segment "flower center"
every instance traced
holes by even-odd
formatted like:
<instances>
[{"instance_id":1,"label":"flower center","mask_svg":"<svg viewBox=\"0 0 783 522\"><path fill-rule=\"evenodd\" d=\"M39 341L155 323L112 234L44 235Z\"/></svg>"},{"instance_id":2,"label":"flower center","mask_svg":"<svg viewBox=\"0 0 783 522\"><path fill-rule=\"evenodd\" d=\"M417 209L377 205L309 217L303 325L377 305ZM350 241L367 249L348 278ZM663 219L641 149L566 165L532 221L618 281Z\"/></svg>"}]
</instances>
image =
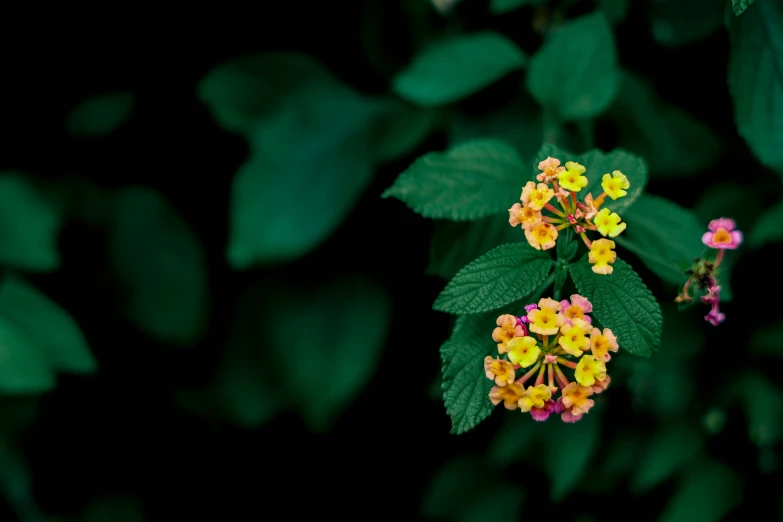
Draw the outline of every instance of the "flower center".
<instances>
[{"instance_id":1,"label":"flower center","mask_svg":"<svg viewBox=\"0 0 783 522\"><path fill-rule=\"evenodd\" d=\"M720 244L731 244L731 234L724 228L719 228L715 233L713 237L713 242Z\"/></svg>"}]
</instances>

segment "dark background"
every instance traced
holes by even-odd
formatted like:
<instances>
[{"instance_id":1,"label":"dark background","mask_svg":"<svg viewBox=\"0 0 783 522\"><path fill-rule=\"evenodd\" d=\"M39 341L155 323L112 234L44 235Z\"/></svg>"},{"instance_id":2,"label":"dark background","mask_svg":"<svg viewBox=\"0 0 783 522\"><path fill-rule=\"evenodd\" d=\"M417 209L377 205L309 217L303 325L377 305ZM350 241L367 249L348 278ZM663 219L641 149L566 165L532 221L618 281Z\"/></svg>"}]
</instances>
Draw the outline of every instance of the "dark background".
<instances>
[{"instance_id":1,"label":"dark background","mask_svg":"<svg viewBox=\"0 0 783 522\"><path fill-rule=\"evenodd\" d=\"M485 454L512 414L500 410L467 435L449 435L450 421L432 388L439 372L438 347L450 334L450 317L430 309L445 281L426 273L432 225L396 200L380 200L380 194L418 155L447 146L446 133L436 130L408 156L381 166L349 217L323 245L302 259L278 266L235 272L225 262L230 184L248 149L242 139L221 130L195 96L195 83L217 64L242 54L278 50L302 51L319 59L338 77L363 93L386 92L390 76L405 65L424 39L446 28L468 31L491 28L511 37L530 55L540 46L541 36L529 30L535 9L527 7L503 16L490 16L486 3L467 1L446 18L430 8L417 15L403 4L364 1L283 3L223 18L206 13L74 13L40 24L8 16L1 27L0 168L51 181L87 180L107 190L139 184L157 188L195 230L209 257L211 312L206 338L192 348L165 346L133 328L107 304L120 298L106 280L105 238L84 216L71 216L60 237L63 264L57 272L30 279L76 318L101 368L92 376L60 376L56 391L37 398L3 397L0 404L31 405L33 420L24 426L22 450L31 467L31 496L44 516L77 521L96 499L120 497L137 501L135 510L147 520L260 518L264 516L417 517L431 480L440 468L457 457ZM178 391L206 389L212 381L237 300L249 288L270 289L279 278L305 287L344 274L361 274L380 283L391 294L393 318L375 377L325 434L313 434L294 412L284 412L257 429L241 428L188 411L176 399ZM689 45L666 49L655 41L649 29L649 4L632 1L626 19L615 28L621 65L652 81L661 100L681 107L714 129L724 141L723 154L713 169L688 178L652 179L647 189L692 209L709 189L736 182L753 190L760 209L780 195L779 180L759 167L737 134L725 79L729 42L724 27ZM777 382L775 367L745 356L751 333L746 325L756 317L744 303L756 302L766 251L745 254L733 271L734 301L723 308L730 319L717 330L702 322L699 311L686 313L682 328L704 339L704 348L685 374L693 391L683 420L700 427L702 414L715 404L716 383L728 382L739 368L755 367ZM548 500L548 479L537 465L523 459L498 474L504 482L525 490L524 517L545 516L555 520L656 519L676 490L677 481L667 480L641 495L620 489L601 492L579 487L559 503ZM771 450L773 467L760 465L760 451L749 438L743 409L735 405L720 409L726 423L720 432L704 435L706 454L741 476L742 502L728 516L733 521L762 512L780 516L779 444ZM62 128L68 111L85 97L117 89L131 90L137 99L130 119L109 140L74 140ZM605 435L597 452L611 455L616 433L647 433L663 422L633 405L634 391L616 382L602 419ZM511 76L459 104L467 114L480 114L504 105L516 92L520 78ZM670 302L675 295L630 254L624 254L661 302ZM609 119L596 121L596 146L608 151L617 145L618 131ZM593 2L575 2L563 11L568 18L594 10ZM9 501L0 494L0 520L20 520ZM767 296L779 288L776 278L763 279ZM751 221L756 210L742 209Z\"/></svg>"}]
</instances>

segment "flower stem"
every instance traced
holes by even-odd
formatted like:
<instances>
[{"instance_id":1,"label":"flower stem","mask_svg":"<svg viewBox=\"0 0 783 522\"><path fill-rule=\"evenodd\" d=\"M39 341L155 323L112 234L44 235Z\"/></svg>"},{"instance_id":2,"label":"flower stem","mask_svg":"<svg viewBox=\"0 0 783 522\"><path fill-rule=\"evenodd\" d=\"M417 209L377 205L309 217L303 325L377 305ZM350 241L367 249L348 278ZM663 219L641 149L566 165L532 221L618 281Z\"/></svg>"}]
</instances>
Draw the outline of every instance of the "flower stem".
<instances>
[{"instance_id":1,"label":"flower stem","mask_svg":"<svg viewBox=\"0 0 783 522\"><path fill-rule=\"evenodd\" d=\"M714 263L714 268L717 268L723 259L725 251L724 249L719 249L717 254L716 255Z\"/></svg>"},{"instance_id":2,"label":"flower stem","mask_svg":"<svg viewBox=\"0 0 783 522\"><path fill-rule=\"evenodd\" d=\"M590 240L589 240L584 232L579 234L581 235L580 236L584 242L588 249L590 249L592 244Z\"/></svg>"},{"instance_id":3,"label":"flower stem","mask_svg":"<svg viewBox=\"0 0 783 522\"><path fill-rule=\"evenodd\" d=\"M546 203L548 204L545 204L544 208L557 215L563 218L565 218L565 214L554 207L551 203Z\"/></svg>"},{"instance_id":4,"label":"flower stem","mask_svg":"<svg viewBox=\"0 0 783 522\"><path fill-rule=\"evenodd\" d=\"M557 357L557 363L561 364L571 369L576 369L577 365L577 363L572 361L570 361L561 357Z\"/></svg>"},{"instance_id":5,"label":"flower stem","mask_svg":"<svg viewBox=\"0 0 783 522\"><path fill-rule=\"evenodd\" d=\"M544 380L545 369L549 365L545 364L541 365L539 373L534 384L534 386L538 386L542 384Z\"/></svg>"},{"instance_id":6,"label":"flower stem","mask_svg":"<svg viewBox=\"0 0 783 522\"><path fill-rule=\"evenodd\" d=\"M520 378L515 381L517 383L522 385L538 370L542 363L542 360L540 360L533 366L534 367L530 370Z\"/></svg>"}]
</instances>

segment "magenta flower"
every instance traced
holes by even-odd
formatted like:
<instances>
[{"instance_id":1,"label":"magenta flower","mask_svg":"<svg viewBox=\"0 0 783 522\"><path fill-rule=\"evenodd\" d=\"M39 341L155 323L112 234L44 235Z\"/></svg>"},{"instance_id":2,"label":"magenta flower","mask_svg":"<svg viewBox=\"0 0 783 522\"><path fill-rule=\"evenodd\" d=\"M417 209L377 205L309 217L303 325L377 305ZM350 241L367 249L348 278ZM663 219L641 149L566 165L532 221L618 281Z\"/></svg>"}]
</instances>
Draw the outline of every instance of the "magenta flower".
<instances>
[{"instance_id":1,"label":"magenta flower","mask_svg":"<svg viewBox=\"0 0 783 522\"><path fill-rule=\"evenodd\" d=\"M736 249L742 243L743 239L742 232L735 230L736 226L735 222L731 219L727 218L720 218L711 221L708 227L710 231L705 233L702 238L703 243L707 246L718 249Z\"/></svg>"},{"instance_id":2,"label":"magenta flower","mask_svg":"<svg viewBox=\"0 0 783 522\"><path fill-rule=\"evenodd\" d=\"M538 408L534 407L530 409L530 413L533 419L536 421L542 422L547 420L550 414L554 412L555 408L555 402L551 398L545 401L543 408Z\"/></svg>"},{"instance_id":3,"label":"magenta flower","mask_svg":"<svg viewBox=\"0 0 783 522\"><path fill-rule=\"evenodd\" d=\"M717 305L714 305L710 312L705 316L705 320L714 326L718 326L720 324L724 321L726 317L724 313L719 312Z\"/></svg>"}]
</instances>

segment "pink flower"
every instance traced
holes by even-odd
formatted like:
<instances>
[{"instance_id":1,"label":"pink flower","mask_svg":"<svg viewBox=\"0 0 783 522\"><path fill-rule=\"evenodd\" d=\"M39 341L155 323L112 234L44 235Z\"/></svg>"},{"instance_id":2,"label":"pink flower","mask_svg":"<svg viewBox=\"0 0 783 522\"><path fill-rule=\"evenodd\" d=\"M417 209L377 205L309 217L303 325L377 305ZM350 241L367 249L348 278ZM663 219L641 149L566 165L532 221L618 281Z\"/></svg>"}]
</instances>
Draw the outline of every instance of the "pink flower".
<instances>
[{"instance_id":1,"label":"pink flower","mask_svg":"<svg viewBox=\"0 0 783 522\"><path fill-rule=\"evenodd\" d=\"M557 178L557 174L566 168L560 165L560 161L555 158L547 157L545 160L540 162L538 167L542 172L536 176L537 181L544 183L549 183Z\"/></svg>"},{"instance_id":2,"label":"pink flower","mask_svg":"<svg viewBox=\"0 0 783 522\"><path fill-rule=\"evenodd\" d=\"M532 417L535 421L541 422L547 420L550 414L554 412L555 408L555 401L549 399L545 401L543 408L536 408L534 407L530 409L530 413Z\"/></svg>"},{"instance_id":3,"label":"pink flower","mask_svg":"<svg viewBox=\"0 0 783 522\"><path fill-rule=\"evenodd\" d=\"M709 305L713 305L719 302L720 298L720 292L721 286L715 286L713 281L712 285L708 288L708 294L701 297L702 302Z\"/></svg>"},{"instance_id":4,"label":"pink flower","mask_svg":"<svg viewBox=\"0 0 783 522\"><path fill-rule=\"evenodd\" d=\"M708 227L710 231L705 233L702 238L703 243L709 247L719 249L736 249L742 243L743 239L742 232L735 230L736 226L735 222L731 219L727 218L719 218L710 222Z\"/></svg>"},{"instance_id":5,"label":"pink flower","mask_svg":"<svg viewBox=\"0 0 783 522\"><path fill-rule=\"evenodd\" d=\"M718 326L720 324L725 320L726 316L718 310L717 305L713 305L713 307L709 313L704 317L705 320L714 326Z\"/></svg>"},{"instance_id":6,"label":"pink flower","mask_svg":"<svg viewBox=\"0 0 783 522\"><path fill-rule=\"evenodd\" d=\"M567 300L561 300L561 313L564 315L566 324L573 324L572 319L583 319L586 323L591 324L591 317L585 314L592 312L592 304L584 297L577 294L572 294L570 302Z\"/></svg>"},{"instance_id":7,"label":"pink flower","mask_svg":"<svg viewBox=\"0 0 783 522\"><path fill-rule=\"evenodd\" d=\"M532 303L525 306L524 309L527 311L525 312L529 312L538 308L538 306L536 303Z\"/></svg>"}]
</instances>

